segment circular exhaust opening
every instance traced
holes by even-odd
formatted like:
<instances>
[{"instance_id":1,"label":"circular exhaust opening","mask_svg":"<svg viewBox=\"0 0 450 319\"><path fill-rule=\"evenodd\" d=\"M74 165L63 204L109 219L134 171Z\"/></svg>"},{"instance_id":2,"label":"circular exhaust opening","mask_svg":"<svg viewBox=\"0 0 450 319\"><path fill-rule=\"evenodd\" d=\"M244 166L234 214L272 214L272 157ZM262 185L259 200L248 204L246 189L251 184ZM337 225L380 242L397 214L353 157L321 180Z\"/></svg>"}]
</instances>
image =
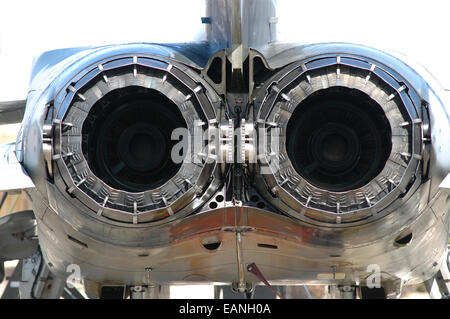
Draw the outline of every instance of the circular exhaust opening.
<instances>
[{"instance_id":1,"label":"circular exhaust opening","mask_svg":"<svg viewBox=\"0 0 450 319\"><path fill-rule=\"evenodd\" d=\"M194 138L193 132L198 121L215 127L216 111L213 105L220 100L215 92L196 72L175 62L149 56L130 56L116 57L111 55L94 66L83 68L60 94L65 94L58 108L55 120L55 136L60 141L53 157L63 180L67 184L66 193L86 205L95 218L132 225L152 223L159 224L167 218L181 218L190 213L182 208L192 201L193 192L204 192L204 179L198 177L213 175L216 167L188 149Z\"/></svg>"},{"instance_id":2,"label":"circular exhaust opening","mask_svg":"<svg viewBox=\"0 0 450 319\"><path fill-rule=\"evenodd\" d=\"M176 104L162 94L155 90L135 86L131 86L111 91L95 103L89 112L82 129L83 138L82 149L89 166L95 175L111 187L131 192L140 192L159 187L175 175L180 168L182 163L175 163L171 158L172 147L179 141L171 141L171 135L173 130L181 127L186 128L186 124Z\"/></svg>"},{"instance_id":3,"label":"circular exhaust opening","mask_svg":"<svg viewBox=\"0 0 450 319\"><path fill-rule=\"evenodd\" d=\"M341 192L359 188L367 184L382 171L390 154L392 146L390 124L381 107L366 94L358 90L344 87L335 87L320 90L312 94L300 103L289 120L287 127L286 150L295 170L312 185L330 191Z\"/></svg>"}]
</instances>

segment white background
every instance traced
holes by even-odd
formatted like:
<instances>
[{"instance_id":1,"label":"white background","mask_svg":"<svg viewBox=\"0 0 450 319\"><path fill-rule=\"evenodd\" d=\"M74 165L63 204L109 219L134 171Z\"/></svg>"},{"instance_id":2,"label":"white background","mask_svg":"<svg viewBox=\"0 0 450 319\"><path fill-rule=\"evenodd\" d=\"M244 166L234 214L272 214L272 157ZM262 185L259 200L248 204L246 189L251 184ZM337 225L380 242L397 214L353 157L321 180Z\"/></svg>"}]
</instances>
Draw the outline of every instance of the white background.
<instances>
[{"instance_id":1,"label":"white background","mask_svg":"<svg viewBox=\"0 0 450 319\"><path fill-rule=\"evenodd\" d=\"M67 1L45 0L38 1L24 0L0 0L0 101L22 99L26 97L30 71L33 58L43 51L60 48L91 45L133 42L181 42L202 38L203 27L200 18L206 14L204 0L151 0L141 1L89 0ZM278 0L278 38L283 41L308 43L315 42L340 41L364 44L382 49L392 49L407 54L424 65L446 88L450 90L450 0L379 0L375 1L351 0L310 0L306 1Z\"/></svg>"}]
</instances>

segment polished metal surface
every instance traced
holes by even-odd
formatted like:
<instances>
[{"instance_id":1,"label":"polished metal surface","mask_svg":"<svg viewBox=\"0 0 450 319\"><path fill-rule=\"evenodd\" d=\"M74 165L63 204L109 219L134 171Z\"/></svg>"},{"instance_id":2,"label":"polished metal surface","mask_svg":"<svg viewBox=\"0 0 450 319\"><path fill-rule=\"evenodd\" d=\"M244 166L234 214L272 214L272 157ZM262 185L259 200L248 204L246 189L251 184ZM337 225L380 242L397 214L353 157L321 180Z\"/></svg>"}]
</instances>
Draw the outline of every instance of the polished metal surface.
<instances>
[{"instance_id":1,"label":"polished metal surface","mask_svg":"<svg viewBox=\"0 0 450 319\"><path fill-rule=\"evenodd\" d=\"M256 1L248 0L206 0L206 15L203 19L205 26L207 42L208 41L216 45L221 49L232 47L234 35L234 43L238 45L242 44L244 48L256 47L270 43L275 42L277 34L276 29L277 19L276 14L277 0L260 0ZM239 37L239 42L235 37Z\"/></svg>"}]
</instances>

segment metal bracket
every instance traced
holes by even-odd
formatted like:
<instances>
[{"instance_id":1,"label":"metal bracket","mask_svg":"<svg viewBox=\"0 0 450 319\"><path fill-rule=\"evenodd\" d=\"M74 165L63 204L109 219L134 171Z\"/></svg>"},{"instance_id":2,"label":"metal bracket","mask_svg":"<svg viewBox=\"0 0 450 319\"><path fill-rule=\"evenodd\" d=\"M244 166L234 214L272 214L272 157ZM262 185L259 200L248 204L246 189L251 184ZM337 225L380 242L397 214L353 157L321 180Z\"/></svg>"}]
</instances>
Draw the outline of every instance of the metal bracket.
<instances>
[{"instance_id":1,"label":"metal bracket","mask_svg":"<svg viewBox=\"0 0 450 319\"><path fill-rule=\"evenodd\" d=\"M244 226L227 226L222 228L223 231L235 232L236 236L236 250L238 270L238 275L239 279L238 282L233 282L232 285L233 290L240 293L247 293L252 292L253 288L252 284L246 281L245 276L245 267L243 258L242 243L242 233L254 230L254 227Z\"/></svg>"},{"instance_id":2,"label":"metal bracket","mask_svg":"<svg viewBox=\"0 0 450 319\"><path fill-rule=\"evenodd\" d=\"M53 180L53 157L54 153L53 148L53 134L54 130L53 121L54 109L54 105L53 100L47 104L47 112L42 129L42 149L46 166L48 179Z\"/></svg>"}]
</instances>

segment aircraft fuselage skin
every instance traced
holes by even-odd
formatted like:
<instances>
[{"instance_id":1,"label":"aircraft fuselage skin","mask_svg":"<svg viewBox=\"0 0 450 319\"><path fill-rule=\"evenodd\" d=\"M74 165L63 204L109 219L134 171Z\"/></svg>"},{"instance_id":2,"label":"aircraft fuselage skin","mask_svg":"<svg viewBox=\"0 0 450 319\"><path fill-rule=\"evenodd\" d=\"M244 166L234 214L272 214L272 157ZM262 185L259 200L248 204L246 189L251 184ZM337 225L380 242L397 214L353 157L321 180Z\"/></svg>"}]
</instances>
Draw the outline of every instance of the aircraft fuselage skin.
<instances>
[{"instance_id":1,"label":"aircraft fuselage skin","mask_svg":"<svg viewBox=\"0 0 450 319\"><path fill-rule=\"evenodd\" d=\"M45 261L54 274L67 277L69 264L79 265L83 278L91 283L126 285L168 284L192 282L255 283L260 281L244 268L253 261L272 283L291 283L365 285L375 264L380 268L382 285L413 284L427 280L437 272L443 260L447 245L450 205L449 194L438 186L450 170L450 119L437 90L407 64L384 52L358 45L339 43L300 45L271 44L257 49L248 49L242 77L245 85L237 89L232 74L229 50L216 50L206 43L174 46L142 43L55 51L44 54L35 64L22 128L18 137L16 152L37 188L28 190L36 217L40 244ZM97 102L116 89L127 95L131 86L160 92L179 108L189 131L194 132L196 120L203 122L203 130L223 127L232 119L232 128L242 128L242 119L253 128L255 140L273 127L281 127L279 156L279 171L275 170L267 160L270 156L255 144L251 144L259 155L256 163L218 162L216 156L199 163L183 163L180 169L163 184L148 191L128 191L100 179L83 141L92 138L84 125ZM390 124L392 144L383 168L368 181L354 189L330 190L318 183L309 183L308 176L296 172L286 150L290 132L286 125L297 106L315 93L321 94L335 87L360 91L379 104ZM210 70L219 70L220 77L212 79ZM193 58L195 51L204 53Z\"/></svg>"}]
</instances>

